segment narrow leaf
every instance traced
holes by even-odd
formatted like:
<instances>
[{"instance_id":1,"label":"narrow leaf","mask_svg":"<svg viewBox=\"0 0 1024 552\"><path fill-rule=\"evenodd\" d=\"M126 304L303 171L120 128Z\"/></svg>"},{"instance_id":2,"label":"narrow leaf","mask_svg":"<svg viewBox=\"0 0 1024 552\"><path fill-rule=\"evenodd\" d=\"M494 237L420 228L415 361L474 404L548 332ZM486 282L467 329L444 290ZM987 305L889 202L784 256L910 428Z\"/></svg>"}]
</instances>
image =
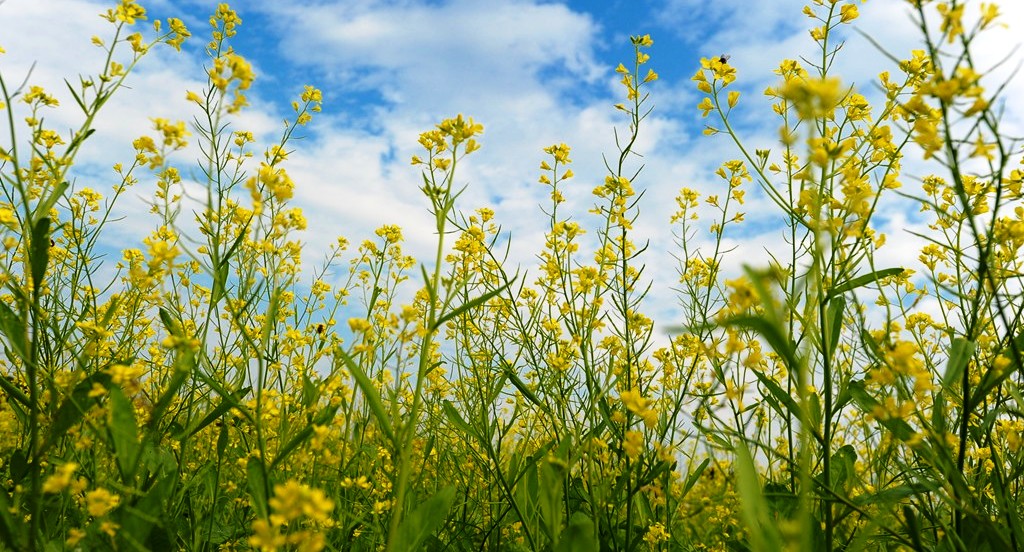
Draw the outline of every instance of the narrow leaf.
<instances>
[{"instance_id":1,"label":"narrow leaf","mask_svg":"<svg viewBox=\"0 0 1024 552\"><path fill-rule=\"evenodd\" d=\"M516 389L528 400L535 405L541 408L545 408L543 404L514 371L512 367L506 364L502 368L505 374Z\"/></svg>"},{"instance_id":2,"label":"narrow leaf","mask_svg":"<svg viewBox=\"0 0 1024 552\"><path fill-rule=\"evenodd\" d=\"M501 286L469 301L459 306L444 314L434 322L429 331L435 331L449 320L456 317L473 308L484 303L502 292L511 285L512 282L507 282Z\"/></svg>"},{"instance_id":3,"label":"narrow leaf","mask_svg":"<svg viewBox=\"0 0 1024 552\"><path fill-rule=\"evenodd\" d=\"M30 256L30 263L32 275L33 290L37 292L41 289L41 283L44 276L49 259L49 252L50 248L49 235L50 219L47 217L43 217L38 220L33 229Z\"/></svg>"},{"instance_id":4,"label":"narrow leaf","mask_svg":"<svg viewBox=\"0 0 1024 552\"><path fill-rule=\"evenodd\" d=\"M251 503L255 509L258 516L263 519L267 518L268 496L269 484L263 462L261 459L250 457L247 463L247 477L248 487L252 498Z\"/></svg>"},{"instance_id":5,"label":"narrow leaf","mask_svg":"<svg viewBox=\"0 0 1024 552\"><path fill-rule=\"evenodd\" d=\"M339 346L337 346L336 351L352 375L367 401L369 406L377 421L380 428L388 439L393 443L398 444L388 416L378 391L370 379L361 368L354 361L350 355Z\"/></svg>"},{"instance_id":6,"label":"narrow leaf","mask_svg":"<svg viewBox=\"0 0 1024 552\"><path fill-rule=\"evenodd\" d=\"M442 407L448 420L460 431L465 434L477 438L476 434L454 406L449 400L444 400L442 403Z\"/></svg>"},{"instance_id":7,"label":"narrow leaf","mask_svg":"<svg viewBox=\"0 0 1024 552\"><path fill-rule=\"evenodd\" d=\"M585 513L577 511L573 513L566 528L554 549L555 552L592 552L600 548L594 534L594 529L593 522Z\"/></svg>"},{"instance_id":8,"label":"narrow leaf","mask_svg":"<svg viewBox=\"0 0 1024 552\"><path fill-rule=\"evenodd\" d=\"M943 389L951 389L960 380L964 371L975 351L977 346L973 341L969 341L961 337L954 337L951 343L947 368L942 380Z\"/></svg>"},{"instance_id":9,"label":"narrow leaf","mask_svg":"<svg viewBox=\"0 0 1024 552\"><path fill-rule=\"evenodd\" d=\"M840 295L884 278L896 275L903 273L905 269L897 267L880 270L864 275L850 279L834 286L828 293L825 299L830 300Z\"/></svg>"},{"instance_id":10,"label":"narrow leaf","mask_svg":"<svg viewBox=\"0 0 1024 552\"><path fill-rule=\"evenodd\" d=\"M774 522L770 518L768 505L762 492L758 474L749 451L745 443L741 442L735 449L736 455L736 471L738 492L740 500L742 516L748 527L753 550L781 550L781 539Z\"/></svg>"},{"instance_id":11,"label":"narrow leaf","mask_svg":"<svg viewBox=\"0 0 1024 552\"><path fill-rule=\"evenodd\" d=\"M831 357L837 348L843 325L843 318L846 302L844 297L841 296L830 302L829 307L827 320L829 325L826 329L828 333L828 350Z\"/></svg>"},{"instance_id":12,"label":"narrow leaf","mask_svg":"<svg viewBox=\"0 0 1024 552\"><path fill-rule=\"evenodd\" d=\"M64 79L66 85L72 96L80 107L84 113L88 114L88 110L86 106L82 100L80 96L74 89L68 80Z\"/></svg>"},{"instance_id":13,"label":"narrow leaf","mask_svg":"<svg viewBox=\"0 0 1024 552\"><path fill-rule=\"evenodd\" d=\"M418 550L421 544L438 530L447 517L455 498L455 487L447 486L422 503L402 521L397 534L397 542L390 543L389 550L410 551Z\"/></svg>"},{"instance_id":14,"label":"narrow leaf","mask_svg":"<svg viewBox=\"0 0 1024 552\"><path fill-rule=\"evenodd\" d=\"M691 490L703 474L710 462L710 458L705 458L694 471L690 472L683 486L680 498L685 497L690 490Z\"/></svg>"},{"instance_id":15,"label":"narrow leaf","mask_svg":"<svg viewBox=\"0 0 1024 552\"><path fill-rule=\"evenodd\" d=\"M125 481L130 481L134 480L135 467L139 452L139 443L137 423L134 412L134 406L119 386L114 385L108 390L110 413L108 427L119 467Z\"/></svg>"},{"instance_id":16,"label":"narrow leaf","mask_svg":"<svg viewBox=\"0 0 1024 552\"><path fill-rule=\"evenodd\" d=\"M15 354L24 361L28 359L27 347L25 341L27 336L25 322L11 308L6 302L0 300L0 330L14 349ZM4 389L10 393L9 382L3 381L0 384L5 384ZM18 390L17 394L24 398L25 404L27 405L28 398ZM13 390L18 388L10 386Z\"/></svg>"},{"instance_id":17,"label":"narrow leaf","mask_svg":"<svg viewBox=\"0 0 1024 552\"><path fill-rule=\"evenodd\" d=\"M48 449L61 439L67 436L68 430L78 424L84 415L97 402L88 395L93 389L94 384L98 384L109 389L110 383L110 376L104 372L96 372L76 384L71 393L64 398L57 410L40 454Z\"/></svg>"},{"instance_id":18,"label":"narrow leaf","mask_svg":"<svg viewBox=\"0 0 1024 552\"><path fill-rule=\"evenodd\" d=\"M781 356L790 373L795 373L798 368L799 362L796 356L795 346L787 335L783 335L779 328L762 317L742 315L728 318L721 325L742 327L756 332L766 339L775 352Z\"/></svg>"}]
</instances>

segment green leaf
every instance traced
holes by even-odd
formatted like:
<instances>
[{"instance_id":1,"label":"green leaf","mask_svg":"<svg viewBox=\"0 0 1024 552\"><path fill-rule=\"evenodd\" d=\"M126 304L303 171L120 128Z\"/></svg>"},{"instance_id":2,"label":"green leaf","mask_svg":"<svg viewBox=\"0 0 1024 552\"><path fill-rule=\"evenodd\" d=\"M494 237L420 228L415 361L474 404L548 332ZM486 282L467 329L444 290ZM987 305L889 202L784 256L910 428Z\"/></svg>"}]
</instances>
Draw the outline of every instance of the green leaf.
<instances>
[{"instance_id":1,"label":"green leaf","mask_svg":"<svg viewBox=\"0 0 1024 552\"><path fill-rule=\"evenodd\" d=\"M776 382L768 376L758 370L751 370L755 375L763 386L768 389L768 395L763 398L771 399L774 407L782 413L779 404L785 405L786 409L799 420L803 423L807 423L807 419L803 410L792 396ZM808 428L815 437L820 443L821 437L817 427L820 427L812 422L808 424Z\"/></svg>"},{"instance_id":2,"label":"green leaf","mask_svg":"<svg viewBox=\"0 0 1024 552\"><path fill-rule=\"evenodd\" d=\"M503 364L502 369L508 379L525 398L538 407L543 409L545 407L538 398L519 377L515 372L512 367L507 364Z\"/></svg>"},{"instance_id":3,"label":"green leaf","mask_svg":"<svg viewBox=\"0 0 1024 552\"><path fill-rule=\"evenodd\" d=\"M37 203L33 213L33 219L41 214L49 214L51 210L61 198L71 183L65 180L54 186L49 196ZM46 248L50 246L47 238L46 243ZM40 222L47 217L40 217ZM47 225L50 223L47 218Z\"/></svg>"},{"instance_id":4,"label":"green leaf","mask_svg":"<svg viewBox=\"0 0 1024 552\"><path fill-rule=\"evenodd\" d=\"M433 283L426 270L425 266L421 264L420 266L422 278L428 295L428 304L433 304L437 299L437 295L436 291L433 287Z\"/></svg>"},{"instance_id":5,"label":"green leaf","mask_svg":"<svg viewBox=\"0 0 1024 552\"><path fill-rule=\"evenodd\" d=\"M945 435L947 427L946 422L946 404L944 390L940 389L933 395L932 414L932 429L936 435Z\"/></svg>"},{"instance_id":6,"label":"green leaf","mask_svg":"<svg viewBox=\"0 0 1024 552\"><path fill-rule=\"evenodd\" d=\"M694 486L706 469L710 462L710 458L705 458L694 471L690 472L684 484L680 498L684 498Z\"/></svg>"},{"instance_id":7,"label":"green leaf","mask_svg":"<svg viewBox=\"0 0 1024 552\"><path fill-rule=\"evenodd\" d=\"M784 335L780 328L770 322L763 317L757 316L741 315L728 318L721 324L725 326L734 326L748 329L753 331L765 338L773 349L784 361L789 372L794 374L798 369L799 361L796 355L796 347L788 335Z\"/></svg>"},{"instance_id":8,"label":"green leaf","mask_svg":"<svg viewBox=\"0 0 1024 552\"><path fill-rule=\"evenodd\" d=\"M20 483L28 473L29 469L29 463L25 454L21 449L16 449L11 454L8 463L11 481L16 485Z\"/></svg>"},{"instance_id":9,"label":"green leaf","mask_svg":"<svg viewBox=\"0 0 1024 552\"><path fill-rule=\"evenodd\" d=\"M974 388L969 397L966 408L972 409L977 405L985 401L990 391L999 386L1017 371L1017 368L1009 366L1005 369L1001 370L997 370L993 364L989 364L987 370L983 373L980 381ZM995 414L995 410L990 413Z\"/></svg>"},{"instance_id":10,"label":"green leaf","mask_svg":"<svg viewBox=\"0 0 1024 552\"><path fill-rule=\"evenodd\" d=\"M951 342L948 361L946 370L942 380L942 386L946 389L952 390L961 377L976 349L977 345L973 342L960 337L955 337Z\"/></svg>"},{"instance_id":11,"label":"green leaf","mask_svg":"<svg viewBox=\"0 0 1024 552\"><path fill-rule=\"evenodd\" d=\"M767 277L768 272L756 270L748 265L744 264L743 269L760 302L763 312L762 316L768 325L777 324L781 321L775 305L772 294L767 284L769 280Z\"/></svg>"},{"instance_id":12,"label":"green leaf","mask_svg":"<svg viewBox=\"0 0 1024 552\"><path fill-rule=\"evenodd\" d=\"M88 114L88 110L85 104L78 93L75 90L67 79L63 79L68 89L72 96L85 114Z\"/></svg>"},{"instance_id":13,"label":"green leaf","mask_svg":"<svg viewBox=\"0 0 1024 552\"><path fill-rule=\"evenodd\" d=\"M156 480L154 484L138 499L122 508L119 520L122 527L118 532L118 536L125 541L130 539L137 543L145 541L147 550L168 550L174 547L173 539L162 525L168 521L164 508L164 504L171 495L175 486L179 481L175 471L168 470Z\"/></svg>"},{"instance_id":14,"label":"green leaf","mask_svg":"<svg viewBox=\"0 0 1024 552\"><path fill-rule=\"evenodd\" d=\"M806 402L808 418L810 421L810 428L813 432L817 433L822 426L822 408L820 398L817 393L809 393L806 397Z\"/></svg>"},{"instance_id":15,"label":"green leaf","mask_svg":"<svg viewBox=\"0 0 1024 552\"><path fill-rule=\"evenodd\" d=\"M6 486L0 486L0 544L4 545L11 550L28 550L25 540L27 536L24 526L24 522L20 517L16 523L11 512L11 501Z\"/></svg>"},{"instance_id":16,"label":"green leaf","mask_svg":"<svg viewBox=\"0 0 1024 552\"><path fill-rule=\"evenodd\" d=\"M854 467L857 457L856 451L852 445L845 445L834 452L832 456L830 469L831 473L831 481L834 490L842 489L845 490L847 481L851 479L855 474Z\"/></svg>"},{"instance_id":17,"label":"green leaf","mask_svg":"<svg viewBox=\"0 0 1024 552\"><path fill-rule=\"evenodd\" d=\"M460 431L466 435L478 440L480 439L471 426L466 422L450 400L443 400L442 407L448 420Z\"/></svg>"},{"instance_id":18,"label":"green leaf","mask_svg":"<svg viewBox=\"0 0 1024 552\"><path fill-rule=\"evenodd\" d=\"M89 396L95 383L105 388L111 387L110 376L104 372L96 372L76 384L71 393L64 397L54 416L48 435L41 448L40 455L67 435L68 430L78 424L86 412L96 404L96 400Z\"/></svg>"},{"instance_id":19,"label":"green leaf","mask_svg":"<svg viewBox=\"0 0 1024 552\"><path fill-rule=\"evenodd\" d=\"M931 492L942 486L937 484L911 483L912 484L902 485L881 490L876 492L859 495L851 500L856 505L866 505L870 504L879 506L898 503L908 498L917 496Z\"/></svg>"},{"instance_id":20,"label":"green leaf","mask_svg":"<svg viewBox=\"0 0 1024 552\"><path fill-rule=\"evenodd\" d=\"M220 459L224 458L224 454L228 445L230 436L229 431L229 425L225 423L221 425L218 437L217 446L217 455Z\"/></svg>"},{"instance_id":21,"label":"green leaf","mask_svg":"<svg viewBox=\"0 0 1024 552\"><path fill-rule=\"evenodd\" d=\"M134 478L136 462L140 448L137 423L134 412L134 406L119 386L114 385L108 390L110 414L108 427L120 470L124 481L132 482Z\"/></svg>"},{"instance_id":22,"label":"green leaf","mask_svg":"<svg viewBox=\"0 0 1024 552\"><path fill-rule=\"evenodd\" d=\"M840 295L884 278L901 274L904 272L904 268L895 267L881 270L847 280L832 287L829 291L826 297L826 302Z\"/></svg>"},{"instance_id":23,"label":"green leaf","mask_svg":"<svg viewBox=\"0 0 1024 552\"><path fill-rule=\"evenodd\" d=\"M923 550L925 549L920 538L922 528L917 518L914 508L909 505L903 505L903 516L906 521L907 531L913 544L914 550Z\"/></svg>"},{"instance_id":24,"label":"green leaf","mask_svg":"<svg viewBox=\"0 0 1024 552\"><path fill-rule=\"evenodd\" d=\"M263 325L261 336L261 343L266 344L270 342L270 337L275 329L275 325L272 321L277 320L277 313L280 307L282 291L279 289L272 292L270 296L265 317L266 322Z\"/></svg>"},{"instance_id":25,"label":"green leaf","mask_svg":"<svg viewBox=\"0 0 1024 552\"><path fill-rule=\"evenodd\" d=\"M872 413L880 403L872 396L867 391L862 381L858 380L850 381L849 387L851 395L863 412ZM885 419L878 419L877 422L890 431L895 437L901 441L908 441L915 433L912 427L904 420L900 418L887 418Z\"/></svg>"},{"instance_id":26,"label":"green leaf","mask_svg":"<svg viewBox=\"0 0 1024 552\"><path fill-rule=\"evenodd\" d=\"M247 231L250 223L248 220L232 244L228 249L216 262L213 273L213 283L211 291L210 305L216 305L222 299L226 292L228 278L230 273L231 265L229 261L236 250L249 235ZM235 312L243 312L247 309L243 307Z\"/></svg>"},{"instance_id":27,"label":"green leaf","mask_svg":"<svg viewBox=\"0 0 1024 552\"><path fill-rule=\"evenodd\" d=\"M27 334L25 322L10 307L5 301L0 300L0 331L13 348L16 355L23 361L29 361L29 356L26 341ZM0 378L0 383L7 392L15 396L27 406L29 398L4 378Z\"/></svg>"},{"instance_id":28,"label":"green leaf","mask_svg":"<svg viewBox=\"0 0 1024 552\"><path fill-rule=\"evenodd\" d=\"M335 350L352 375L367 401L371 411L374 415L381 430L390 441L397 445L397 441L388 416L378 391L371 380L342 347L338 346Z\"/></svg>"},{"instance_id":29,"label":"green leaf","mask_svg":"<svg viewBox=\"0 0 1024 552\"><path fill-rule=\"evenodd\" d=\"M554 548L554 552L592 552L600 549L594 534L594 528L593 523L589 517L582 512L574 512L570 518L569 522L558 543Z\"/></svg>"},{"instance_id":30,"label":"green leaf","mask_svg":"<svg viewBox=\"0 0 1024 552\"><path fill-rule=\"evenodd\" d=\"M782 543L775 521L771 517L769 508L762 491L758 475L748 448L744 442L740 442L735 448L736 456L736 470L738 494L740 499L742 516L747 525L752 549L762 551L773 551L782 549Z\"/></svg>"},{"instance_id":31,"label":"green leaf","mask_svg":"<svg viewBox=\"0 0 1024 552\"><path fill-rule=\"evenodd\" d=\"M102 318L101 323L104 326L108 326L111 322L117 313L117 308L120 302L120 296L114 295L110 300L107 308ZM126 362L125 364L130 364L130 362Z\"/></svg>"},{"instance_id":32,"label":"green leaf","mask_svg":"<svg viewBox=\"0 0 1024 552\"><path fill-rule=\"evenodd\" d=\"M236 393L237 397L233 396L229 395L221 398L220 403L190 429L175 436L179 440L187 439L193 436L235 407L239 405L238 397L243 396L251 389L247 387Z\"/></svg>"},{"instance_id":33,"label":"green leaf","mask_svg":"<svg viewBox=\"0 0 1024 552\"><path fill-rule=\"evenodd\" d=\"M482 304L501 293L511 285L513 281L509 281L499 287L469 301L459 306L444 314L434 322L429 331L434 332L449 320L458 316L469 310Z\"/></svg>"},{"instance_id":34,"label":"green leaf","mask_svg":"<svg viewBox=\"0 0 1024 552\"><path fill-rule=\"evenodd\" d=\"M170 379L162 394L153 405L151 417L146 425L150 428L155 428L162 420L164 412L168 409L176 397L178 392L194 371L183 365L188 362L194 362L194 355L190 354L180 354L176 360Z\"/></svg>"},{"instance_id":35,"label":"green leaf","mask_svg":"<svg viewBox=\"0 0 1024 552\"><path fill-rule=\"evenodd\" d=\"M827 322L829 327L826 328L828 339L828 352L830 357L832 357L837 348L843 325L843 317L846 304L845 298L841 296L829 303ZM831 417L831 412L827 414Z\"/></svg>"},{"instance_id":36,"label":"green leaf","mask_svg":"<svg viewBox=\"0 0 1024 552\"><path fill-rule=\"evenodd\" d=\"M13 398L24 407L30 407L30 400L28 396L12 383L6 377L0 376L0 387L8 396ZM18 405L12 402L11 406L16 407L16 411L24 411L18 407Z\"/></svg>"},{"instance_id":37,"label":"green leaf","mask_svg":"<svg viewBox=\"0 0 1024 552\"><path fill-rule=\"evenodd\" d=\"M532 530L536 530L536 523L539 518L539 507L538 503L539 491L539 455L532 455L525 464L515 487L516 502L519 506L522 523Z\"/></svg>"},{"instance_id":38,"label":"green leaf","mask_svg":"<svg viewBox=\"0 0 1024 552\"><path fill-rule=\"evenodd\" d=\"M164 327L172 336L181 337L182 333L180 325L173 318L171 314L167 309L160 307L158 311L159 316Z\"/></svg>"},{"instance_id":39,"label":"green leaf","mask_svg":"<svg viewBox=\"0 0 1024 552\"><path fill-rule=\"evenodd\" d=\"M271 470L281 463L304 442L313 434L315 425L327 425L332 421L337 410L339 406L329 406L320 411L314 420L310 421L305 427L298 432L283 446L279 449L278 453L270 467Z\"/></svg>"},{"instance_id":40,"label":"green leaf","mask_svg":"<svg viewBox=\"0 0 1024 552\"><path fill-rule=\"evenodd\" d=\"M884 357L877 343L868 330L864 330L861 334L861 339L862 343L875 360L882 360Z\"/></svg>"},{"instance_id":41,"label":"green leaf","mask_svg":"<svg viewBox=\"0 0 1024 552\"><path fill-rule=\"evenodd\" d=\"M419 550L423 542L440 528L446 518L455 498L455 488L451 486L446 486L421 504L415 509L402 521L397 534L397 542L389 544L388 550L409 551Z\"/></svg>"},{"instance_id":42,"label":"green leaf","mask_svg":"<svg viewBox=\"0 0 1024 552\"><path fill-rule=\"evenodd\" d=\"M50 219L47 217L43 217L38 220L33 229L30 256L30 261L32 281L33 285L32 289L36 292L41 291L41 283L44 276L49 259L50 244L49 235Z\"/></svg>"},{"instance_id":43,"label":"green leaf","mask_svg":"<svg viewBox=\"0 0 1024 552\"><path fill-rule=\"evenodd\" d=\"M308 408L315 404L319 397L319 391L318 386L314 384L308 373L304 369L301 373L301 405Z\"/></svg>"},{"instance_id":44,"label":"green leaf","mask_svg":"<svg viewBox=\"0 0 1024 552\"><path fill-rule=\"evenodd\" d=\"M251 503L255 509L258 516L262 519L266 519L267 515L269 483L264 465L262 459L250 457L247 463L247 481L250 494L252 498Z\"/></svg>"},{"instance_id":45,"label":"green leaf","mask_svg":"<svg viewBox=\"0 0 1024 552\"><path fill-rule=\"evenodd\" d=\"M548 460L541 463L540 470L540 486L539 507L543 529L551 542L558 542L562 528L562 506L565 477L565 466L560 463Z\"/></svg>"}]
</instances>

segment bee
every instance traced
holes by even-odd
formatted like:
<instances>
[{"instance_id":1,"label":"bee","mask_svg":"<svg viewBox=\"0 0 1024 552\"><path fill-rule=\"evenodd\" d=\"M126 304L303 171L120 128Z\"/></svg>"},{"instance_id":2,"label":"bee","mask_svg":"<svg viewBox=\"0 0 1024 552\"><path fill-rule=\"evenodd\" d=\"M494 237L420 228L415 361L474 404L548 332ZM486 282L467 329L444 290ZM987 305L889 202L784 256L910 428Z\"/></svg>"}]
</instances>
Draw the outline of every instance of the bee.
<instances>
[{"instance_id":1,"label":"bee","mask_svg":"<svg viewBox=\"0 0 1024 552\"><path fill-rule=\"evenodd\" d=\"M325 328L323 324L318 324L316 328L316 333L319 334L323 334Z\"/></svg>"},{"instance_id":2,"label":"bee","mask_svg":"<svg viewBox=\"0 0 1024 552\"><path fill-rule=\"evenodd\" d=\"M719 58L720 63L725 64L726 64L731 57L731 55L727 54L721 54Z\"/></svg>"}]
</instances>

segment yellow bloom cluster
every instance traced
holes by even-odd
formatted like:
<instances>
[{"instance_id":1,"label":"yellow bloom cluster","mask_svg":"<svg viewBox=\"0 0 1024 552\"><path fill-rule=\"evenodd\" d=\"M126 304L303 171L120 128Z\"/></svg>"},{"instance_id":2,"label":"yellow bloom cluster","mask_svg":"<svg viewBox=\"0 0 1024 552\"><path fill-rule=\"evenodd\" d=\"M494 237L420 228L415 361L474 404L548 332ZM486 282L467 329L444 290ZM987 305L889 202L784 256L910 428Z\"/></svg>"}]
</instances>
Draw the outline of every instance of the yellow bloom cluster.
<instances>
[{"instance_id":1,"label":"yellow bloom cluster","mask_svg":"<svg viewBox=\"0 0 1024 552\"><path fill-rule=\"evenodd\" d=\"M305 552L317 552L326 548L326 540L321 530L333 526L331 513L334 509L334 502L325 496L324 492L293 480L288 480L285 484L274 485L274 495L268 501L272 512L267 519L256 519L252 525L252 535L249 539L249 545L266 552L272 552L286 547ZM304 522L311 527L298 530L290 530L292 523Z\"/></svg>"},{"instance_id":2,"label":"yellow bloom cluster","mask_svg":"<svg viewBox=\"0 0 1024 552\"><path fill-rule=\"evenodd\" d=\"M653 428L657 425L658 415L652 406L650 401L641 395L640 391L636 389L628 389L620 393L620 399L627 410L640 417L648 428Z\"/></svg>"}]
</instances>

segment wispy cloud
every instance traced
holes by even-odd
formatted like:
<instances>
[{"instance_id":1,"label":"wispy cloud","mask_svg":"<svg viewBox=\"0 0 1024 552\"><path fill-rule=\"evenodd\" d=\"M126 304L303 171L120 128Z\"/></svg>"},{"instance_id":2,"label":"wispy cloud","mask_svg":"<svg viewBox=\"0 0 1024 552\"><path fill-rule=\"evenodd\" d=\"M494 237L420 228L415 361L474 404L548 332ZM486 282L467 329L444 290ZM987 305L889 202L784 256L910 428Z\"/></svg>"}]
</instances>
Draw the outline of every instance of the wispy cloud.
<instances>
[{"instance_id":1,"label":"wispy cloud","mask_svg":"<svg viewBox=\"0 0 1024 552\"><path fill-rule=\"evenodd\" d=\"M615 155L613 128L627 124L611 106L623 97L613 66L630 58L631 48L604 4L509 0L272 2L245 0L234 4L244 19L236 47L251 58L260 76L250 94L252 105L231 127L254 130L264 145L276 139L289 102L309 83L324 89L325 109L297 143L288 168L299 186L296 200L310 219L307 259L316 260L339 233L360 241L381 224L402 224L412 253L427 259L434 229L418 191L419 175L408 159L418 151L417 135L444 118L462 112L485 124L484 149L470 157L458 181L468 186L462 207L493 206L504 229L513 234L512 262L530 265L543 243L545 188L536 182L542 147L563 141L573 146L575 179L567 186L568 207L584 222L593 202L588 192L605 177L603 155ZM678 188L688 186L710 194L723 188L712 172L724 160L739 157L730 141L699 136L703 123L695 107L700 98L689 80L701 55L731 54L744 96L734 120L758 147L774 145L778 123L761 91L776 80L772 70L780 60L813 52L802 1L670 0L631 3L656 40L651 66L662 75L652 88L655 111L645 122L632 167L645 166L638 185L646 190L637 239L650 241L647 274L655 280L650 303L662 320L671 316L675 264L668 220ZM150 129L150 117L189 118L194 111L184 98L185 91L198 89L204 80L202 46L209 31L205 20L216 4L205 0L158 0L150 3L152 16L184 16L196 36L183 54L155 50L107 109L83 158L86 174L99 180L112 162L132 159L131 140ZM109 25L97 16L109 4L82 0L9 0L0 7L5 30L0 68L9 82L23 77L32 61L38 61L31 80L61 94L64 78L99 70L102 51L88 44L90 35L109 36ZM920 45L903 2L879 0L863 4L857 25L901 58ZM764 249L781 239L772 225L782 222L763 196L750 192L747 207L750 230L733 240L735 263L766 261ZM894 66L858 33L845 32L847 42L836 68L866 93L878 72ZM1012 32L1001 31L979 48L978 64L993 63L1019 41ZM883 205L884 231L901 236L915 221L905 207ZM142 201L126 202L128 228L118 235L141 237L150 227ZM893 264L915 256L911 240L900 240L882 251ZM62 95L63 107L50 118L58 129L74 125L76 118L69 95ZM1009 130L1024 128L1023 109L1011 100L1003 120ZM1024 21L1024 2L1004 2L1005 21ZM1024 96L1020 78L1006 92L1008 98ZM1009 73L1005 66L993 81Z\"/></svg>"}]
</instances>

